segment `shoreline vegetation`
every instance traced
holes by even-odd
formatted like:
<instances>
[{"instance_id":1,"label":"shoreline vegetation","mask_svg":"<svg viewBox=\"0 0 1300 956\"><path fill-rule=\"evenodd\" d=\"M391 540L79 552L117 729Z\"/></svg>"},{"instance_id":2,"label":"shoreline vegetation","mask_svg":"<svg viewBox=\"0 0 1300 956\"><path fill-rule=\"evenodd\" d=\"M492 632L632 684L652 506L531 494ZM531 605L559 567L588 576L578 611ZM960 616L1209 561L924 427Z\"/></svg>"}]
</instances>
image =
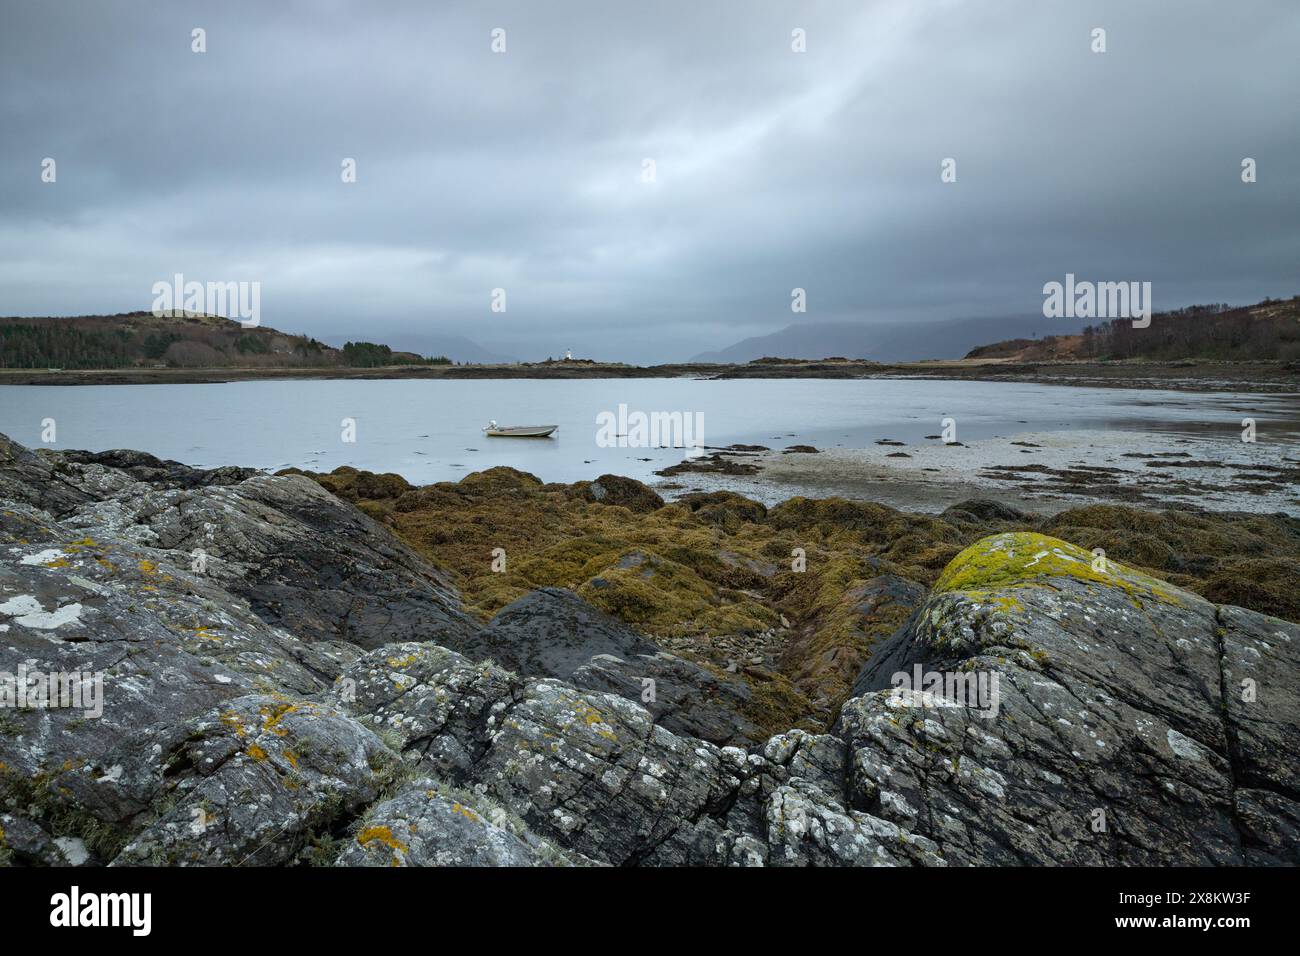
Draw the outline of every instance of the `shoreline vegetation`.
<instances>
[{"instance_id":1,"label":"shoreline vegetation","mask_svg":"<svg viewBox=\"0 0 1300 956\"><path fill-rule=\"evenodd\" d=\"M291 334L263 325L248 327L220 316L183 312L61 317L0 317L0 385L201 384L273 379L594 379L691 377L710 380L806 378L843 379L910 377L1107 387L1290 392L1300 392L1300 296L1296 297L1237 307L1221 304L1188 307L1151 316L1143 327L1122 319L1087 327L1082 334L1007 340L973 348L964 357L891 362L851 356L818 358L770 356L729 364L686 362L644 366L585 358L506 363L457 363L444 356L423 356L368 342L350 342L337 349L304 334Z\"/></svg>"},{"instance_id":2,"label":"shoreline vegetation","mask_svg":"<svg viewBox=\"0 0 1300 956\"><path fill-rule=\"evenodd\" d=\"M1300 392L1300 362L1275 360L1227 361L1196 360L1064 361L1023 362L995 359L934 360L904 363L879 363L866 360L775 360L728 365L681 363L646 366L573 360L536 363L403 365L371 367L274 367L55 369L0 368L0 385L76 386L81 385L211 384L246 381L340 379L434 379L438 380L695 378L710 380L758 379L862 379L921 378L1042 384L1083 387L1147 388L1185 391Z\"/></svg>"}]
</instances>

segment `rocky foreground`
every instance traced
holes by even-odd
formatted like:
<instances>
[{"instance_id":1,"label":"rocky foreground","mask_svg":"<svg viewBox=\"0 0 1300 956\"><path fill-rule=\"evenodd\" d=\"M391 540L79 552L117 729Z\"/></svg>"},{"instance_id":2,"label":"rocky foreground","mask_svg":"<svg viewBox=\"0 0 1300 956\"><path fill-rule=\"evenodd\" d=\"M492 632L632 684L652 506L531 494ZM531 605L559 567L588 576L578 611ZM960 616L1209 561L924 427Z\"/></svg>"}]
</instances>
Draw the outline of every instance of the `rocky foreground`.
<instances>
[{"instance_id":1,"label":"rocky foreground","mask_svg":"<svg viewBox=\"0 0 1300 956\"><path fill-rule=\"evenodd\" d=\"M0 860L13 864L662 865L1296 864L1300 858L1300 625L1214 600L1225 564L1207 555L1163 556L1151 542L1147 571L1166 559L1184 575L1144 573L1045 532L1099 526L1075 514L1053 529L1014 527L1021 518L975 502L940 521L845 502L795 503L783 513L725 496L666 506L638 485L613 479L545 490L510 474L466 479L459 488L356 490L362 476L266 475L236 467L203 472L135 453L31 452L0 437L0 673L102 675L101 716L84 707L0 706ZM545 494L567 515L568 565L544 520L520 521L546 560L490 578L430 560L486 498L499 512ZM865 542L887 527L875 578L817 570L831 538L825 524ZM997 689L991 706L891 688L896 673L966 674ZM702 651L732 628L780 644L769 666L725 667ZM640 522L660 522L682 550L711 528L715 563L679 564ZM1276 562L1238 588L1244 602L1272 611L1287 608ZM603 517L649 536L632 549L572 522ZM809 569L767 570L761 552L789 554L791 540L805 541ZM1283 520L1251 527L1247 539L1295 543L1295 527ZM660 588L677 619L657 617L652 595Z\"/></svg>"}]
</instances>

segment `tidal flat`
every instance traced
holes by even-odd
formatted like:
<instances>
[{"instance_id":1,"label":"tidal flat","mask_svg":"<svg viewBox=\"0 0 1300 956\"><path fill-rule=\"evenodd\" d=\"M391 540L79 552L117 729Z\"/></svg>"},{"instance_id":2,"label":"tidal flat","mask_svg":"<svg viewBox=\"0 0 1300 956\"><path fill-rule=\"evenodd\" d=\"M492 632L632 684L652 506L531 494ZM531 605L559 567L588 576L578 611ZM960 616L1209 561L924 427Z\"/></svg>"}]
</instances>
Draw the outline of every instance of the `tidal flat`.
<instances>
[{"instance_id":1,"label":"tidal flat","mask_svg":"<svg viewBox=\"0 0 1300 956\"><path fill-rule=\"evenodd\" d=\"M1093 502L1129 503L1146 507L1188 506L1204 510L1300 514L1300 446L1263 441L1242 442L1239 431L1224 427L1179 434L1140 430L1022 432L949 445L937 437L917 443L883 439L864 448L833 448L810 452L720 450L718 469L710 458L698 472L682 471L660 488L668 494L728 488L773 505L792 494L869 500L912 511L937 513L966 498L984 496L1036 513L1048 514ZM729 470L727 461L741 467Z\"/></svg>"}]
</instances>

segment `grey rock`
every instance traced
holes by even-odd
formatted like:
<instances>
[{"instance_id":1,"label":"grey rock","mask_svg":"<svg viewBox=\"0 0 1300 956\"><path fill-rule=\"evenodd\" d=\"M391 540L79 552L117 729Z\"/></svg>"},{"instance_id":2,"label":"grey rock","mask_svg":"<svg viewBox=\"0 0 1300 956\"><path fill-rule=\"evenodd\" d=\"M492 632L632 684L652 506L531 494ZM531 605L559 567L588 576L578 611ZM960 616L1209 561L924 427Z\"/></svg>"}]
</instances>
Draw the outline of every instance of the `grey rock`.
<instances>
[{"instance_id":1,"label":"grey rock","mask_svg":"<svg viewBox=\"0 0 1300 956\"><path fill-rule=\"evenodd\" d=\"M485 799L470 792L453 792L431 777L409 783L392 798L373 807L363 818L337 858L337 866L497 866L526 867L571 864L569 858L550 844L532 835L499 807L484 808Z\"/></svg>"},{"instance_id":2,"label":"grey rock","mask_svg":"<svg viewBox=\"0 0 1300 956\"><path fill-rule=\"evenodd\" d=\"M476 659L489 658L499 665L525 675L567 678L594 656L607 655L622 658L642 654L655 654L659 648L619 621L592 606L570 591L559 588L542 588L528 594L499 611L485 629L449 646Z\"/></svg>"},{"instance_id":3,"label":"grey rock","mask_svg":"<svg viewBox=\"0 0 1300 956\"><path fill-rule=\"evenodd\" d=\"M54 838L43 828L25 818L6 813L0 815L0 865L37 866L74 866L89 865L96 862L82 840L72 838Z\"/></svg>"},{"instance_id":4,"label":"grey rock","mask_svg":"<svg viewBox=\"0 0 1300 956\"><path fill-rule=\"evenodd\" d=\"M575 687L617 694L643 705L656 723L677 734L695 737L720 745L759 743L762 737L761 731L743 712L753 696L749 686L740 679L725 679L694 663L664 652L639 654L625 660L609 654L596 655L567 678Z\"/></svg>"},{"instance_id":5,"label":"grey rock","mask_svg":"<svg viewBox=\"0 0 1300 956\"><path fill-rule=\"evenodd\" d=\"M18 786L71 760L99 754L158 721L177 724L232 697L252 692L321 693L334 664L286 632L268 625L243 602L206 577L192 575L156 550L64 531L58 545L0 543L0 672L11 675L82 675L79 706L35 706L0 709L7 733L0 734L0 786L9 780Z\"/></svg>"},{"instance_id":6,"label":"grey rock","mask_svg":"<svg viewBox=\"0 0 1300 956\"><path fill-rule=\"evenodd\" d=\"M206 470L194 468L172 460L162 460L146 453L132 450L117 449L97 453L77 450L62 451L58 453L59 460L69 463L101 465L124 473L136 481L173 488L193 488L211 485L232 485L262 473L255 468L224 467Z\"/></svg>"}]
</instances>

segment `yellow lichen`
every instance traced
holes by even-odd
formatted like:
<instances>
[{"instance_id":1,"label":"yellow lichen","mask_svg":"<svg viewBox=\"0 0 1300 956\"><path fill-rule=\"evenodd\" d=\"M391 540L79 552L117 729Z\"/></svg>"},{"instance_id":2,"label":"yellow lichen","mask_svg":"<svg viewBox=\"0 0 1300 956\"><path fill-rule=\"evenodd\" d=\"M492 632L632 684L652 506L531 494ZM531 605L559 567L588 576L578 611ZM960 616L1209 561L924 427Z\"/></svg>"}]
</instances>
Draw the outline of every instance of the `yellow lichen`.
<instances>
[{"instance_id":1,"label":"yellow lichen","mask_svg":"<svg viewBox=\"0 0 1300 956\"><path fill-rule=\"evenodd\" d=\"M246 733L242 720L238 714L233 711L229 711L220 715L219 719L221 723L234 730L237 736L244 736Z\"/></svg>"},{"instance_id":2,"label":"yellow lichen","mask_svg":"<svg viewBox=\"0 0 1300 956\"><path fill-rule=\"evenodd\" d=\"M959 553L946 567L934 587L934 593L960 592L987 599L1006 610L1016 609L1020 605L1013 596L995 593L1003 589L1044 583L1056 578L1068 578L1119 589L1135 601L1142 597L1174 604L1181 603L1178 590L1167 583L1135 571L1113 561L1095 558L1093 554L1063 540L1032 532L1009 532L984 538Z\"/></svg>"},{"instance_id":3,"label":"yellow lichen","mask_svg":"<svg viewBox=\"0 0 1300 956\"><path fill-rule=\"evenodd\" d=\"M478 814L458 802L453 802L453 812L458 813L475 823L482 822Z\"/></svg>"},{"instance_id":4,"label":"yellow lichen","mask_svg":"<svg viewBox=\"0 0 1300 956\"><path fill-rule=\"evenodd\" d=\"M408 845L397 839L388 826L377 825L368 827L360 832L356 838L359 845L365 847L372 843L379 843L398 853L404 853L408 851ZM398 865L398 859L395 854L391 865Z\"/></svg>"},{"instance_id":5,"label":"yellow lichen","mask_svg":"<svg viewBox=\"0 0 1300 956\"><path fill-rule=\"evenodd\" d=\"M259 712L264 719L262 730L273 733L279 737L287 736L288 730L279 725L283 718L289 714L297 712L299 708L295 705L286 703L274 707L266 706L260 708Z\"/></svg>"},{"instance_id":6,"label":"yellow lichen","mask_svg":"<svg viewBox=\"0 0 1300 956\"><path fill-rule=\"evenodd\" d=\"M617 737L603 715L599 711L582 701L577 701L574 706L576 715L584 724L598 735L612 742L617 742Z\"/></svg>"}]
</instances>

